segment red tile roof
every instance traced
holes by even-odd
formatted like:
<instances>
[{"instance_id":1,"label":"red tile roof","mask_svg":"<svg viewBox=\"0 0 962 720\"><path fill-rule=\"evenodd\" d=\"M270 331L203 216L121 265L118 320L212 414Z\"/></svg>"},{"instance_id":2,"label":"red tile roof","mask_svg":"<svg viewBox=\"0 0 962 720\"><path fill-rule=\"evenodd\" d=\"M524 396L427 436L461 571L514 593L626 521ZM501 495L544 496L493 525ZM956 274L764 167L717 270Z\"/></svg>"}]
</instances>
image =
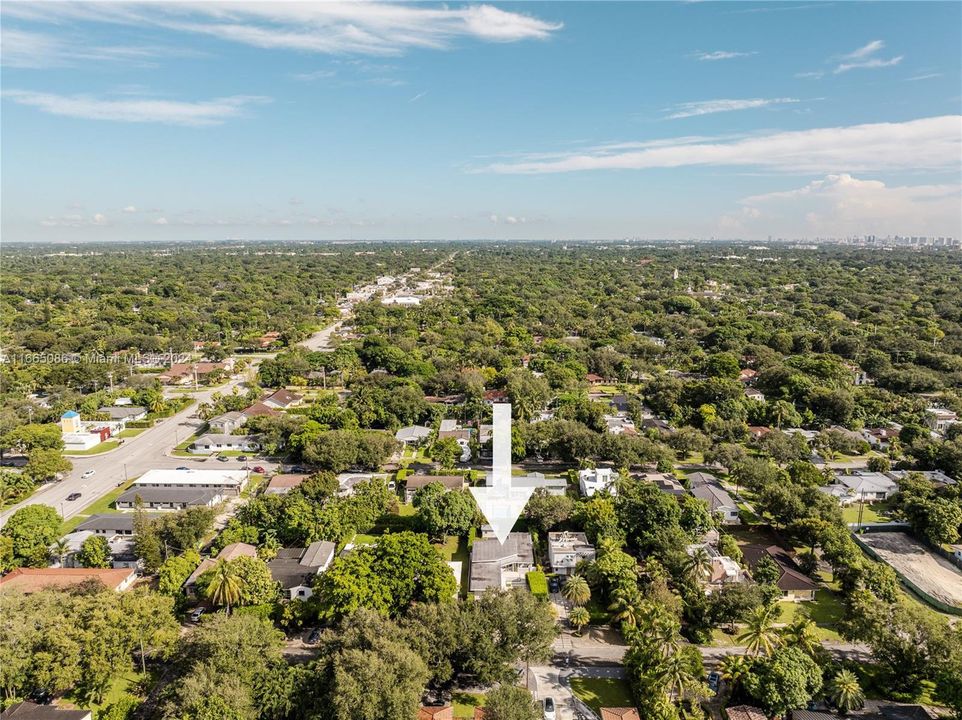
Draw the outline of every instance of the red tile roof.
<instances>
[{"instance_id":1,"label":"red tile roof","mask_svg":"<svg viewBox=\"0 0 962 720\"><path fill-rule=\"evenodd\" d=\"M134 572L131 568L107 569L77 568L17 568L0 579L0 585L4 590L14 589L29 593L48 588L64 589L77 586L89 580L98 580L107 588L118 590Z\"/></svg>"},{"instance_id":2,"label":"red tile roof","mask_svg":"<svg viewBox=\"0 0 962 720\"><path fill-rule=\"evenodd\" d=\"M447 706L431 707L423 706L419 709L418 716L418 720L453 720L454 716L452 706Z\"/></svg>"},{"instance_id":3,"label":"red tile roof","mask_svg":"<svg viewBox=\"0 0 962 720\"><path fill-rule=\"evenodd\" d=\"M606 708L600 708L601 716L601 720L640 720L640 716L636 708L630 707L618 707Z\"/></svg>"}]
</instances>

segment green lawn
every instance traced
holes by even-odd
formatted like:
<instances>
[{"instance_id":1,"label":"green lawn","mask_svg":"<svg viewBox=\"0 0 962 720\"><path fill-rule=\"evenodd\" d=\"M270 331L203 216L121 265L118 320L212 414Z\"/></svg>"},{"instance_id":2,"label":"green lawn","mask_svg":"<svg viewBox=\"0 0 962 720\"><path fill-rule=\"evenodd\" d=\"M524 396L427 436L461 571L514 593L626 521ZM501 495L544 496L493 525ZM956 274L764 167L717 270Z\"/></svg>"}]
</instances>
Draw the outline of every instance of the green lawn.
<instances>
[{"instance_id":1,"label":"green lawn","mask_svg":"<svg viewBox=\"0 0 962 720\"><path fill-rule=\"evenodd\" d=\"M118 496L130 488L135 478L131 478L130 480L106 494L94 502L83 508L82 511L68 520L64 521L61 528L61 535L71 532L79 525L92 515L118 512L111 506Z\"/></svg>"},{"instance_id":2,"label":"green lawn","mask_svg":"<svg viewBox=\"0 0 962 720\"><path fill-rule=\"evenodd\" d=\"M352 538L351 542L355 545L368 545L373 544L377 541L378 536L368 534L358 533Z\"/></svg>"},{"instance_id":3,"label":"green lawn","mask_svg":"<svg viewBox=\"0 0 962 720\"><path fill-rule=\"evenodd\" d=\"M64 451L64 455L67 457L76 456L88 456L101 454L117 448L120 443L116 440L109 440L87 450L78 450Z\"/></svg>"},{"instance_id":4,"label":"green lawn","mask_svg":"<svg viewBox=\"0 0 962 720\"><path fill-rule=\"evenodd\" d=\"M141 673L129 668L125 673L114 678L104 697L103 702L99 704L86 702L72 693L64 694L64 700L74 708L82 708L97 711L119 700L125 693L140 697L137 685L143 677Z\"/></svg>"},{"instance_id":5,"label":"green lawn","mask_svg":"<svg viewBox=\"0 0 962 720\"><path fill-rule=\"evenodd\" d=\"M187 451L187 447L203 434L199 432L191 435L186 439L175 447L171 454L177 457L198 457L198 455L188 452Z\"/></svg>"},{"instance_id":6,"label":"green lawn","mask_svg":"<svg viewBox=\"0 0 962 720\"><path fill-rule=\"evenodd\" d=\"M460 589L463 594L468 588L470 577L470 557L466 539L455 536L447 536L443 544L435 544L445 562L452 561L458 561L462 563L462 574L460 580Z\"/></svg>"},{"instance_id":7,"label":"green lawn","mask_svg":"<svg viewBox=\"0 0 962 720\"><path fill-rule=\"evenodd\" d=\"M790 623L799 614L806 614L816 625L816 633L819 639L836 641L842 639L835 629L843 616L844 610L839 600L831 591L819 588L816 592L816 601L797 603L791 602L782 602L778 605L783 609L777 623Z\"/></svg>"},{"instance_id":8,"label":"green lawn","mask_svg":"<svg viewBox=\"0 0 962 720\"><path fill-rule=\"evenodd\" d=\"M127 428L119 433L117 437L125 439L131 438L135 437L144 432L148 428Z\"/></svg>"},{"instance_id":9,"label":"green lawn","mask_svg":"<svg viewBox=\"0 0 962 720\"><path fill-rule=\"evenodd\" d=\"M400 503L398 506L398 515L402 517L407 517L416 515L416 509L413 504L405 503Z\"/></svg>"},{"instance_id":10,"label":"green lawn","mask_svg":"<svg viewBox=\"0 0 962 720\"><path fill-rule=\"evenodd\" d=\"M601 707L634 707L634 701L627 682L623 679L611 678L585 678L575 677L570 680L571 687L575 695L587 704L597 713Z\"/></svg>"},{"instance_id":11,"label":"green lawn","mask_svg":"<svg viewBox=\"0 0 962 720\"><path fill-rule=\"evenodd\" d=\"M474 716L474 708L484 705L484 695L464 692L454 692L452 695L452 702L454 710L454 717L461 719L466 718L471 720Z\"/></svg>"},{"instance_id":12,"label":"green lawn","mask_svg":"<svg viewBox=\"0 0 962 720\"><path fill-rule=\"evenodd\" d=\"M878 503L874 504L865 504L862 513L862 523L890 522L890 518L885 515L888 509L887 503ZM848 507L842 509L843 520L847 523L855 523L859 522L859 506L857 503Z\"/></svg>"}]
</instances>

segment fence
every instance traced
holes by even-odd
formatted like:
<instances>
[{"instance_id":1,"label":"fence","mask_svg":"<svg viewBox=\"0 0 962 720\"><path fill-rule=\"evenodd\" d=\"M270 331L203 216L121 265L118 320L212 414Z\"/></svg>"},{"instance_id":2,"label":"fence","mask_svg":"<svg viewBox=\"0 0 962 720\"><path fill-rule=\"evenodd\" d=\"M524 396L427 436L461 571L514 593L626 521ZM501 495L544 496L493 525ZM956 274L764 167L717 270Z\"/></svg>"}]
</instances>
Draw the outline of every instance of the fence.
<instances>
[{"instance_id":1,"label":"fence","mask_svg":"<svg viewBox=\"0 0 962 720\"><path fill-rule=\"evenodd\" d=\"M870 557L874 560L885 564L892 568L904 586L925 602L941 612L957 616L962 616L962 609L945 603L935 598L920 588L914 583L908 579L897 569L878 555L872 547L864 542L857 534L853 532L852 536L857 545ZM876 528L867 528L863 526L863 530L875 532Z\"/></svg>"}]
</instances>

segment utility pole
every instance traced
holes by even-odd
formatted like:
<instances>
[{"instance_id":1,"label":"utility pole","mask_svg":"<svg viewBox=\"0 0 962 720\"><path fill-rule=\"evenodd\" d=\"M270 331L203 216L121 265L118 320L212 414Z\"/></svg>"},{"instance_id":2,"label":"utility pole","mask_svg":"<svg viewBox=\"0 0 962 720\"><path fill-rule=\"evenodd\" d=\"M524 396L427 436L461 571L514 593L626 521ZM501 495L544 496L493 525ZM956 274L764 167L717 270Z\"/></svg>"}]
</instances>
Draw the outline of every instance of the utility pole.
<instances>
[{"instance_id":1,"label":"utility pole","mask_svg":"<svg viewBox=\"0 0 962 720\"><path fill-rule=\"evenodd\" d=\"M860 504L858 518L858 522L857 522L859 532L862 528L862 524L864 507L864 489L860 493Z\"/></svg>"}]
</instances>

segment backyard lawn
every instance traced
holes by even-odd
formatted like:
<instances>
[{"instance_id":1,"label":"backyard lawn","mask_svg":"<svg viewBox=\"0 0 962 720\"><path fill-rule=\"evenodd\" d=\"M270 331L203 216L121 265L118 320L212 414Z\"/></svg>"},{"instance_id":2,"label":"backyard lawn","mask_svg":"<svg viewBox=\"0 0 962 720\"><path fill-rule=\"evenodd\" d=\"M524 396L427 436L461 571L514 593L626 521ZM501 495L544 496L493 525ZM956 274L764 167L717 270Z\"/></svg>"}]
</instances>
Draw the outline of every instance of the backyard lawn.
<instances>
[{"instance_id":1,"label":"backyard lawn","mask_svg":"<svg viewBox=\"0 0 962 720\"><path fill-rule=\"evenodd\" d=\"M454 710L454 717L459 719L466 718L470 719L474 717L474 711L475 707L484 706L484 695L464 692L456 692L452 694L452 702Z\"/></svg>"},{"instance_id":2,"label":"backyard lawn","mask_svg":"<svg viewBox=\"0 0 962 720\"><path fill-rule=\"evenodd\" d=\"M791 602L779 602L782 612L777 621L780 624L788 624L800 613L808 616L816 625L816 634L822 640L840 640L840 636L835 629L842 617L844 612L842 605L833 592L825 589L818 589L816 593L816 600L812 602L795 603Z\"/></svg>"},{"instance_id":3,"label":"backyard lawn","mask_svg":"<svg viewBox=\"0 0 962 720\"><path fill-rule=\"evenodd\" d=\"M634 707L634 702L628 684L625 680L617 678L594 678L572 677L569 682L575 695L592 708L595 712L599 712L599 707Z\"/></svg>"},{"instance_id":4,"label":"backyard lawn","mask_svg":"<svg viewBox=\"0 0 962 720\"><path fill-rule=\"evenodd\" d=\"M862 523L890 522L890 518L885 515L889 506L885 503L877 503L875 504L865 504L862 513ZM848 507L842 509L843 520L847 523L855 523L859 522L859 506L857 503Z\"/></svg>"}]
</instances>

